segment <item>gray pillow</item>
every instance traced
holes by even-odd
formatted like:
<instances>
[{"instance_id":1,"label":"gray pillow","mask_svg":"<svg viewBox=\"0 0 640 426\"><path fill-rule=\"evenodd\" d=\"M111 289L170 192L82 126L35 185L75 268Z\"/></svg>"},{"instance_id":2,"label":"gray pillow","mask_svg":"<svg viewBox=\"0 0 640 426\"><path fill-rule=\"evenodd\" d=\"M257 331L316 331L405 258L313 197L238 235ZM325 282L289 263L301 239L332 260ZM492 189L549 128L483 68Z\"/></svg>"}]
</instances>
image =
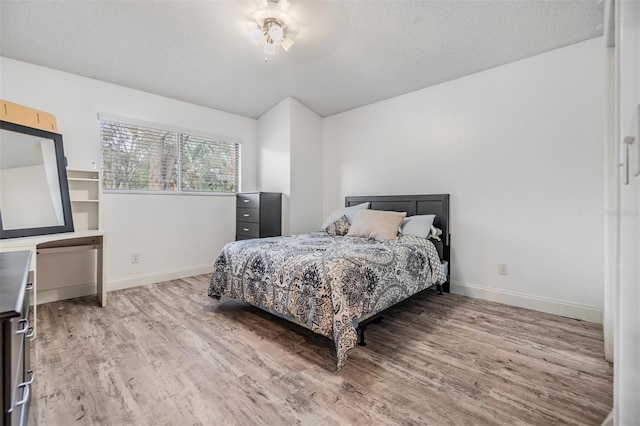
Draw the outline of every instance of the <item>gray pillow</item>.
<instances>
[{"instance_id":1,"label":"gray pillow","mask_svg":"<svg viewBox=\"0 0 640 426\"><path fill-rule=\"evenodd\" d=\"M400 228L403 235L408 235L415 236L423 238L428 238L431 232L431 227L435 218L435 215L417 215L413 216L407 217L403 220Z\"/></svg>"},{"instance_id":2,"label":"gray pillow","mask_svg":"<svg viewBox=\"0 0 640 426\"><path fill-rule=\"evenodd\" d=\"M338 209L329 214L329 215L321 227L321 229L325 229L332 223L339 219L343 216L346 216L350 223L353 223L356 213L360 210L369 208L370 203L366 202L361 204L349 207Z\"/></svg>"}]
</instances>

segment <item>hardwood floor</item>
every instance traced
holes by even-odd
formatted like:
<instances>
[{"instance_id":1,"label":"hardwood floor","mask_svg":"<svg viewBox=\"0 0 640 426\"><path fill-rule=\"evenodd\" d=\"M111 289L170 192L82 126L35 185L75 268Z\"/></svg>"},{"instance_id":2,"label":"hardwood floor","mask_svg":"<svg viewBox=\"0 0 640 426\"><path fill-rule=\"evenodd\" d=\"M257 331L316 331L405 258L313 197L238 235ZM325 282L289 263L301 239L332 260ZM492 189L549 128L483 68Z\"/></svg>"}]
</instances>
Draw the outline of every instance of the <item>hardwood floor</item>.
<instances>
[{"instance_id":1,"label":"hardwood floor","mask_svg":"<svg viewBox=\"0 0 640 426\"><path fill-rule=\"evenodd\" d=\"M367 347L355 347L342 371L335 373L333 342L248 305L224 299L218 302L206 296L208 276L202 276L111 292L108 307L98 308L95 296L40 305L38 311L38 338L33 343L32 360L37 375L28 424L55 425L89 424L130 425L302 424L307 425L359 424L366 425L406 425L563 424L600 425L612 408L612 368L603 358L602 326L452 294L425 293L389 313L381 323L367 328Z\"/></svg>"}]
</instances>

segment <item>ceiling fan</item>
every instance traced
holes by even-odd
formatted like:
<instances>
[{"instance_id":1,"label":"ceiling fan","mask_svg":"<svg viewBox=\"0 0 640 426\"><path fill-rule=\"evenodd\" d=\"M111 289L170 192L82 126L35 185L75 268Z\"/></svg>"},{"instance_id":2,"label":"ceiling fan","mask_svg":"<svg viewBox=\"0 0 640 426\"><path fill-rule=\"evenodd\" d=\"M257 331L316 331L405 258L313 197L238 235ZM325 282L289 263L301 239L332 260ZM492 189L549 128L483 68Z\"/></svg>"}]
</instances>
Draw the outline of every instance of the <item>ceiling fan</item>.
<instances>
[{"instance_id":1,"label":"ceiling fan","mask_svg":"<svg viewBox=\"0 0 640 426\"><path fill-rule=\"evenodd\" d=\"M251 39L257 46L260 46L265 54L272 55L276 54L276 48L279 44L286 53L294 43L293 38L294 34L290 27L292 20L290 16L287 12L290 6L288 0L268 0L262 2L262 7L251 15L259 27L248 32Z\"/></svg>"}]
</instances>

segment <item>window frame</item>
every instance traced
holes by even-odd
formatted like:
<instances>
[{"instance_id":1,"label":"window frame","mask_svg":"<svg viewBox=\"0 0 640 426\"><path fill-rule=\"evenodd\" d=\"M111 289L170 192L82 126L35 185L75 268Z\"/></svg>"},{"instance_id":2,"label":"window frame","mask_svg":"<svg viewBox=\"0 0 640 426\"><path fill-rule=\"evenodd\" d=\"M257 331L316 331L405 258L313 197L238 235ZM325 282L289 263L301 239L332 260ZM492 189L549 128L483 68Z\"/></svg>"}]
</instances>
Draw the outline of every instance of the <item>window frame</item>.
<instances>
[{"instance_id":1,"label":"window frame","mask_svg":"<svg viewBox=\"0 0 640 426\"><path fill-rule=\"evenodd\" d=\"M148 195L197 196L224 196L235 195L242 191L242 138L226 135L199 131L183 127L176 126L102 113L98 113L98 119L97 123L100 140L100 168L101 174L103 173L102 160L102 138L101 121L111 121L127 125L145 127L157 130L177 133L179 146L178 151L178 161L182 161L181 139L180 135L185 134L189 136L218 140L224 142L233 143L238 144L237 187L235 192L225 191L184 191L180 189L174 191L160 190L128 189L105 189L101 181L101 191L106 194L125 194ZM178 175L179 189L181 185L182 178L179 167Z\"/></svg>"}]
</instances>

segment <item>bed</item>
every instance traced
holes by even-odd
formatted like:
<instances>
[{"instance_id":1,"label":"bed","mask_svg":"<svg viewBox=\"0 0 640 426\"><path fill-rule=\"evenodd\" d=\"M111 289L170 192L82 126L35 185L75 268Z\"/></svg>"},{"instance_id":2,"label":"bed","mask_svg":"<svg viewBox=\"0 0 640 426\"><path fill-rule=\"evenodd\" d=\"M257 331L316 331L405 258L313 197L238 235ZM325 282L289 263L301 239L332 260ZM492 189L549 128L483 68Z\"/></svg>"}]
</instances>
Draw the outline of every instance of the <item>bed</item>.
<instances>
[{"instance_id":1,"label":"bed","mask_svg":"<svg viewBox=\"0 0 640 426\"><path fill-rule=\"evenodd\" d=\"M406 212L408 216L436 215L432 224L443 232L439 241L412 235L401 235L388 241L331 234L324 231L298 235L236 241L226 245L216 260L208 291L209 296L218 299L222 296L249 303L273 314L293 322L333 340L335 345L338 371L342 368L350 350L359 342L364 345L364 330L369 324L376 321L385 310L429 288L436 287L439 292L448 290L448 268L450 248L449 217L449 194L431 195L345 197L345 208L359 208L366 205L368 210L388 212Z\"/></svg>"}]
</instances>

